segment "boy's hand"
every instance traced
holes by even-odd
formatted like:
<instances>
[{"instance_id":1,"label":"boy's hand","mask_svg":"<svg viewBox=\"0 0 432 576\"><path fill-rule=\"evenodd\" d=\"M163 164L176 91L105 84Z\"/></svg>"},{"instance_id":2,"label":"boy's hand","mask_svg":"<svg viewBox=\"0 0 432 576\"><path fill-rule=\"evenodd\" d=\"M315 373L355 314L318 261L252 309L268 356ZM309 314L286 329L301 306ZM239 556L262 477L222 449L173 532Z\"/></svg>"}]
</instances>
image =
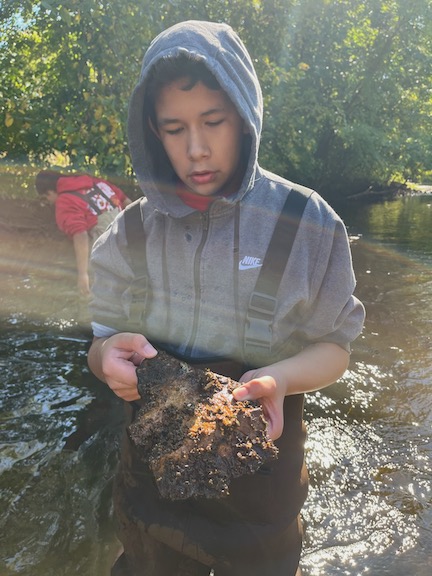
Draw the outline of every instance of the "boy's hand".
<instances>
[{"instance_id":1,"label":"boy's hand","mask_svg":"<svg viewBox=\"0 0 432 576\"><path fill-rule=\"evenodd\" d=\"M126 401L134 401L140 398L137 387L136 368L144 358L151 358L157 355L157 351L142 334L131 333L119 333L107 338L95 339L89 351L89 365L93 373L108 384L115 394Z\"/></svg>"},{"instance_id":2,"label":"boy's hand","mask_svg":"<svg viewBox=\"0 0 432 576\"><path fill-rule=\"evenodd\" d=\"M250 400L259 400L261 404L267 424L268 433L271 439L275 440L281 436L284 424L283 409L285 395L285 391L280 385L278 386L276 378L270 375L270 370L261 369L247 372L241 378L242 385L233 391L233 396L237 401Z\"/></svg>"},{"instance_id":3,"label":"boy's hand","mask_svg":"<svg viewBox=\"0 0 432 576\"><path fill-rule=\"evenodd\" d=\"M77 285L79 292L80 296L88 296L90 293L90 285L89 276L87 272L82 273L78 274L77 281Z\"/></svg>"},{"instance_id":4,"label":"boy's hand","mask_svg":"<svg viewBox=\"0 0 432 576\"><path fill-rule=\"evenodd\" d=\"M233 391L233 395L236 400L260 400L268 423L268 430L270 437L274 440L281 436L283 429L283 409L284 399L286 395L302 394L318 390L329 385L342 376L348 366L349 358L349 352L335 343L325 342L318 342L310 345L301 350L298 354L265 367L246 372L241 378L242 385Z\"/></svg>"}]
</instances>

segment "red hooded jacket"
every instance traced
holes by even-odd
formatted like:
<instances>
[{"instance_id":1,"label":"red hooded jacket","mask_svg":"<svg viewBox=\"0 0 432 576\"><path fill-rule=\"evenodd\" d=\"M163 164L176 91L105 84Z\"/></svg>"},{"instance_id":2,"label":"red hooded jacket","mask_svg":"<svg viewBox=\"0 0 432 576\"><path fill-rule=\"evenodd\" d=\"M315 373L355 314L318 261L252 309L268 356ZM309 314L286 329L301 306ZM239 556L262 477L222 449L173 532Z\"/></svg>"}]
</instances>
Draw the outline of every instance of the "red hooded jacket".
<instances>
[{"instance_id":1,"label":"red hooded jacket","mask_svg":"<svg viewBox=\"0 0 432 576\"><path fill-rule=\"evenodd\" d=\"M56 191L58 195L56 203L56 221L59 229L69 236L72 236L78 233L91 230L98 223L98 216L85 199L81 199L76 195L66 193L69 192L77 192L84 195L89 190L96 184L102 189L104 193L110 200L109 203L101 194L101 200L98 204L101 211L112 210L112 203L122 209L124 202L127 198L123 191L114 185L102 179L92 177L88 175L79 175L59 178Z\"/></svg>"}]
</instances>

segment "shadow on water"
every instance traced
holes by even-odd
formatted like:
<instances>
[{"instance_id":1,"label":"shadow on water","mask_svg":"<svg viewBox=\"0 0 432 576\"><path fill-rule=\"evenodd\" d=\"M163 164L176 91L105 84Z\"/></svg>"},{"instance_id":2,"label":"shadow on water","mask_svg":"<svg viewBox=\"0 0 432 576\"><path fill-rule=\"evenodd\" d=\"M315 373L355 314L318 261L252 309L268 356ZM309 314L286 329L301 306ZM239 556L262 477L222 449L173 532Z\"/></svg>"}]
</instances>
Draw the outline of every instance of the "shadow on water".
<instances>
[{"instance_id":1,"label":"shadow on water","mask_svg":"<svg viewBox=\"0 0 432 576\"><path fill-rule=\"evenodd\" d=\"M306 417L308 424L307 458L312 487L303 514L306 532L303 566L304 576L351 575L429 576L432 569L432 505L431 488L432 466L432 347L432 200L411 198L352 210L345 215L351 239L360 298L365 302L368 316L364 332L354 345L350 370L336 385L306 397ZM70 319L74 306L60 307L56 277L56 294L51 301L38 302L39 314L33 317L35 302L22 304L23 314L12 313L17 302L7 300L0 327L0 363L3 394L0 399L1 429L1 563L0 574L7 576L18 574L29 576L105 576L118 546L114 536L110 494L121 424L121 405L90 373L85 362L89 335ZM43 274L12 271L1 286L18 286L24 294L50 293L45 265Z\"/></svg>"}]
</instances>

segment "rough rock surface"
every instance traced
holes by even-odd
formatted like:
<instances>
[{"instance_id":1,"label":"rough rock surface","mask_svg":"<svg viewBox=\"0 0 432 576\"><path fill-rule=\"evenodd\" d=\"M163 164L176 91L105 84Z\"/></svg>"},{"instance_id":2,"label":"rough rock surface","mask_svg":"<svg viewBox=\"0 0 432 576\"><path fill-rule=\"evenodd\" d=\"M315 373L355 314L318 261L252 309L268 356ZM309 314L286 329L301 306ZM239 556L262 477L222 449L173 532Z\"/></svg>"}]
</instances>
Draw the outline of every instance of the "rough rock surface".
<instances>
[{"instance_id":1,"label":"rough rock surface","mask_svg":"<svg viewBox=\"0 0 432 576\"><path fill-rule=\"evenodd\" d=\"M239 384L231 379L206 370L196 368L161 351L155 358L144 360L137 369L138 389L142 398L141 407L134 422L128 427L131 439L154 474L161 497L176 500L196 497L217 498L228 495L230 480L241 475L254 473L266 461L277 457L277 449L267 434L265 420L259 403L247 401L239 402L234 400L231 393Z\"/></svg>"}]
</instances>

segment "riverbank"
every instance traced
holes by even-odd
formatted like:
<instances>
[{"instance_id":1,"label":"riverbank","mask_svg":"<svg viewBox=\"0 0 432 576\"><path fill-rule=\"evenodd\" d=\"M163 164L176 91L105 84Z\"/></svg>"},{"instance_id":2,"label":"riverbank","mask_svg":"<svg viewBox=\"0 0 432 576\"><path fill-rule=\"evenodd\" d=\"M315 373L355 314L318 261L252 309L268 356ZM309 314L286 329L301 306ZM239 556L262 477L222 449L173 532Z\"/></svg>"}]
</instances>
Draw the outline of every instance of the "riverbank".
<instances>
[{"instance_id":1,"label":"riverbank","mask_svg":"<svg viewBox=\"0 0 432 576\"><path fill-rule=\"evenodd\" d=\"M1 201L0 226L0 315L2 319L24 317L30 320L62 324L83 322L85 307L77 294L75 264L72 242L57 230L52 208L43 205L38 198L32 199L2 199Z\"/></svg>"},{"instance_id":2,"label":"riverbank","mask_svg":"<svg viewBox=\"0 0 432 576\"><path fill-rule=\"evenodd\" d=\"M408 183L404 184L396 182L392 182L389 186L382 188L376 188L371 185L366 190L350 195L346 196L345 201L379 202L398 199L397 198L419 194L432 194L432 185L420 185L412 183Z\"/></svg>"}]
</instances>

